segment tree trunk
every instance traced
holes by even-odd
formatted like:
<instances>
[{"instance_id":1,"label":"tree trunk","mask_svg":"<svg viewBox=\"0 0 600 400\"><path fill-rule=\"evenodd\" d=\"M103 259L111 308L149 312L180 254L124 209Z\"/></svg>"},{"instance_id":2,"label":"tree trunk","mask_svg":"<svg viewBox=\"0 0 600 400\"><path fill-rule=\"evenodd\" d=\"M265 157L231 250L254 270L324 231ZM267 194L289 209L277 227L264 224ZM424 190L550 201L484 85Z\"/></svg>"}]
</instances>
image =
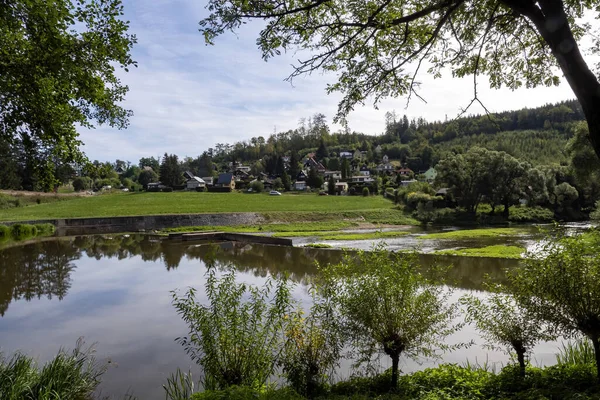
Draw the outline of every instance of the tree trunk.
<instances>
[{"instance_id":1,"label":"tree trunk","mask_svg":"<svg viewBox=\"0 0 600 400\"><path fill-rule=\"evenodd\" d=\"M503 217L504 216L508 221L509 215L509 206L510 208L509 202L507 199L504 203Z\"/></svg>"},{"instance_id":2,"label":"tree trunk","mask_svg":"<svg viewBox=\"0 0 600 400\"><path fill-rule=\"evenodd\" d=\"M590 139L596 153L600 158L600 106L600 84L594 74L589 68L582 56L569 25L562 0L547 0L536 2L524 2L520 0L499 0L515 11L529 19L533 23L544 40L548 44L566 79L582 107L589 129Z\"/></svg>"},{"instance_id":3,"label":"tree trunk","mask_svg":"<svg viewBox=\"0 0 600 400\"><path fill-rule=\"evenodd\" d=\"M589 339L591 339L594 349L596 363L597 371L597 378L600 382L600 342L598 337L592 337Z\"/></svg>"},{"instance_id":4,"label":"tree trunk","mask_svg":"<svg viewBox=\"0 0 600 400\"><path fill-rule=\"evenodd\" d=\"M393 354L395 355L391 355L392 361L392 371L391 386L391 390L395 391L397 389L398 385L398 376L399 362L400 354Z\"/></svg>"},{"instance_id":5,"label":"tree trunk","mask_svg":"<svg viewBox=\"0 0 600 400\"><path fill-rule=\"evenodd\" d=\"M518 350L517 351L517 358L519 363L520 371L520 375L523 379L525 376L526 369L525 360L525 351L522 349Z\"/></svg>"}]
</instances>

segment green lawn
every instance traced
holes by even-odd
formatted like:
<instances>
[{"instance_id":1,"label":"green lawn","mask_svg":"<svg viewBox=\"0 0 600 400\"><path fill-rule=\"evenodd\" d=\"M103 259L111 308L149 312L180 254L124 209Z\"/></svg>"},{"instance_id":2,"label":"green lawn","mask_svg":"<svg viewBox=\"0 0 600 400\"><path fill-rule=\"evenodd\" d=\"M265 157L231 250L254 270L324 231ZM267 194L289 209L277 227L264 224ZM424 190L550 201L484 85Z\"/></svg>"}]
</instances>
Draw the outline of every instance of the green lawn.
<instances>
[{"instance_id":1,"label":"green lawn","mask_svg":"<svg viewBox=\"0 0 600 400\"><path fill-rule=\"evenodd\" d=\"M181 192L167 193L145 193L127 193L107 194L88 197L77 197L64 201L47 204L36 204L20 207L0 210L0 221L15 221L47 219L148 215L171 214L250 212L268 213L273 212L335 212L376 211L391 212L394 204L380 196L363 197L359 196L329 196L284 194L280 196L270 196L266 194L224 193Z\"/></svg>"}]
</instances>

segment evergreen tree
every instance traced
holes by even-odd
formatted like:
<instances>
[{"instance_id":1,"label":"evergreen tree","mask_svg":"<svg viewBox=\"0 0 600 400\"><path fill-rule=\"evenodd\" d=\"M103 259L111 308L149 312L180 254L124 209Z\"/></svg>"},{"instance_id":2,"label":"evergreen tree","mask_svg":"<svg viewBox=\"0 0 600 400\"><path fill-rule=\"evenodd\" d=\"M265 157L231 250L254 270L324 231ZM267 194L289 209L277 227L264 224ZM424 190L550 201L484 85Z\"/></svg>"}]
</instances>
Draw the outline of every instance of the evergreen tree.
<instances>
[{"instance_id":1,"label":"evergreen tree","mask_svg":"<svg viewBox=\"0 0 600 400\"><path fill-rule=\"evenodd\" d=\"M350 166L347 158L343 158L342 160L341 167L341 172L342 180L346 180L350 178Z\"/></svg>"},{"instance_id":2,"label":"evergreen tree","mask_svg":"<svg viewBox=\"0 0 600 400\"><path fill-rule=\"evenodd\" d=\"M178 158L176 154L168 155L165 152L162 162L160 166L160 173L159 171L160 182L165 185L171 187L181 185L183 182L183 178L180 165L178 161Z\"/></svg>"},{"instance_id":3,"label":"evergreen tree","mask_svg":"<svg viewBox=\"0 0 600 400\"><path fill-rule=\"evenodd\" d=\"M329 152L325 144L323 139L321 139L320 142L320 144L316 153L316 159L320 161L329 156Z\"/></svg>"},{"instance_id":4,"label":"evergreen tree","mask_svg":"<svg viewBox=\"0 0 600 400\"><path fill-rule=\"evenodd\" d=\"M301 170L299 165L299 161L298 154L294 151L291 152L290 161L290 165L289 172L291 179L296 179Z\"/></svg>"},{"instance_id":5,"label":"evergreen tree","mask_svg":"<svg viewBox=\"0 0 600 400\"><path fill-rule=\"evenodd\" d=\"M328 193L331 195L335 195L335 182L333 178L333 176L330 176L328 184Z\"/></svg>"},{"instance_id":6,"label":"evergreen tree","mask_svg":"<svg viewBox=\"0 0 600 400\"><path fill-rule=\"evenodd\" d=\"M323 179L320 175L319 177L317 170L315 168L311 168L309 171L306 183L312 189L319 189L322 187L323 183Z\"/></svg>"},{"instance_id":7,"label":"evergreen tree","mask_svg":"<svg viewBox=\"0 0 600 400\"><path fill-rule=\"evenodd\" d=\"M291 180L289 175L284 171L281 178L284 189L287 191L291 190Z\"/></svg>"}]
</instances>

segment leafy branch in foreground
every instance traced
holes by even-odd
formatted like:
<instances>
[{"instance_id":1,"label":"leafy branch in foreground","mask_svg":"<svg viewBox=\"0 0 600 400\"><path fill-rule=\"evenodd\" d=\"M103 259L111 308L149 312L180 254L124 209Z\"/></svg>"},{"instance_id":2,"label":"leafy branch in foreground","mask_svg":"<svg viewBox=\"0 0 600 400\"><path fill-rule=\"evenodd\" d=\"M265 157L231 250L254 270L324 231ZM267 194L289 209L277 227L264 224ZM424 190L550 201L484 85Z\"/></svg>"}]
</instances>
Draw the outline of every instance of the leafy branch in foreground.
<instances>
[{"instance_id":1,"label":"leafy branch in foreground","mask_svg":"<svg viewBox=\"0 0 600 400\"><path fill-rule=\"evenodd\" d=\"M340 330L355 352L354 357L358 364L366 364L370 366L374 356L385 354L391 358L392 362L391 388L397 387L400 355L405 355L415 359L420 356L438 357L440 350L448 350L462 345L447 345L442 340L459 329L460 325L452 323L457 314L457 305L450 301L451 291L443 286L437 285L419 272L420 264L417 254L412 253L408 254L390 253L384 250L383 245L379 245L370 252L361 251L353 255L347 255L340 264L323 267L320 271L322 275L321 288L324 297L330 299L335 317L340 325Z\"/></svg>"},{"instance_id":2,"label":"leafy branch in foreground","mask_svg":"<svg viewBox=\"0 0 600 400\"><path fill-rule=\"evenodd\" d=\"M176 291L172 291L172 303L189 327L189 336L175 339L185 347L185 351L202 367L204 375L204 388L210 390L223 389L233 385L242 385L252 387L261 387L274 373L282 351L287 318L292 311L291 285L285 277L279 277L275 280L270 280L261 288L236 282L234 268L229 266L225 266L221 276L217 276L217 267L213 261L208 261L207 266L205 290L208 304L204 305L196 301L196 290L191 288L183 295L179 295Z\"/></svg>"}]
</instances>

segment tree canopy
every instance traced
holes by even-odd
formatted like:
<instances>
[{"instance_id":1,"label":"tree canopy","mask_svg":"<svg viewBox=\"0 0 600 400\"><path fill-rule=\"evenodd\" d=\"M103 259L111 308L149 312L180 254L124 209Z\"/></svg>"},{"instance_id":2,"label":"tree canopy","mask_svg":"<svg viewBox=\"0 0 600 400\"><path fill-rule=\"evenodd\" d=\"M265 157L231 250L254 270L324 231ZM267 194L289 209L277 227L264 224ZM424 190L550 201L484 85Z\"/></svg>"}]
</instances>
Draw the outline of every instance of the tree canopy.
<instances>
[{"instance_id":1,"label":"tree canopy","mask_svg":"<svg viewBox=\"0 0 600 400\"><path fill-rule=\"evenodd\" d=\"M488 75L492 88L512 88L558 85L560 77L555 73L559 67L580 102L589 126L590 136L596 152L600 155L600 114L596 112L600 104L600 83L581 55L578 43L590 28L578 21L587 10L596 10L599 4L594 1L583 2L571 0L487 0L483 1L463 0L376 0L365 2L338 0L271 0L258 2L210 0L207 7L211 15L199 22L207 44L226 31L234 31L248 20L257 19L265 21L256 43L265 59L289 50L300 50L300 56L289 78L321 70L336 73L338 80L327 87L327 92L340 92L344 95L339 105L337 119L344 118L356 105L372 98L375 104L383 97L418 96L418 78L421 68L436 77L449 70L455 77L474 76L474 94L472 103L477 101L477 75Z\"/></svg>"},{"instance_id":2,"label":"tree canopy","mask_svg":"<svg viewBox=\"0 0 600 400\"><path fill-rule=\"evenodd\" d=\"M96 122L119 128L126 128L131 112L120 106L128 89L117 77L116 69L120 67L126 70L135 63L129 54L136 37L128 33L129 22L122 20L123 8L120 0L1 0L0 5L0 136L0 141L25 148L30 163L43 173L42 188L51 188L55 182L53 176L56 163L79 161L83 159L79 149L77 126L92 128Z\"/></svg>"}]
</instances>

